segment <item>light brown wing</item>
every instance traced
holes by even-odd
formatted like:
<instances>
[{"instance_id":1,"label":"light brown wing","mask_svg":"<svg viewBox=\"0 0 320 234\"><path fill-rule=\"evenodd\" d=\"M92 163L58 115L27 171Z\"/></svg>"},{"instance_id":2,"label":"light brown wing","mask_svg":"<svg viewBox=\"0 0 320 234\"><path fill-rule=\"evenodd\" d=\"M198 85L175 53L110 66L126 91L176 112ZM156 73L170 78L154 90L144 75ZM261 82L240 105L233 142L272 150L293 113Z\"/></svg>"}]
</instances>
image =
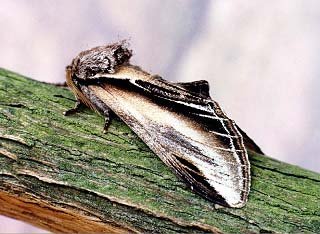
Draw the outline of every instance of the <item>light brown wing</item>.
<instances>
[{"instance_id":1,"label":"light brown wing","mask_svg":"<svg viewBox=\"0 0 320 234\"><path fill-rule=\"evenodd\" d=\"M227 119L211 118L218 122L226 128L234 132L230 135L218 133L207 128L208 124L204 120L210 121L207 117L199 119L166 106L158 103L152 98L134 89L128 89L129 86L115 84L107 81L100 83L100 86L92 85L88 86L88 89L118 115L164 162L196 192L210 200L232 207L242 207L246 203L250 185L250 167L245 149L242 142L242 138L237 129L233 121ZM128 77L127 71L122 73L118 71L116 76ZM235 147L237 143L240 147Z\"/></svg>"}]
</instances>

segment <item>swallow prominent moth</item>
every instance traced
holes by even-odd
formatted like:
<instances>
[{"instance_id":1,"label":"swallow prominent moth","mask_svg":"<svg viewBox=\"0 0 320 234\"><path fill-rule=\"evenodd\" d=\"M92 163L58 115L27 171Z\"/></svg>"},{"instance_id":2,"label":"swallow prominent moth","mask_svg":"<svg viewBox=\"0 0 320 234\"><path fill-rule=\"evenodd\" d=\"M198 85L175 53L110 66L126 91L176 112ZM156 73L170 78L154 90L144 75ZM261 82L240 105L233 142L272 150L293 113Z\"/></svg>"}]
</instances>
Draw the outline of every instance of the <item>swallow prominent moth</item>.
<instances>
[{"instance_id":1,"label":"swallow prominent moth","mask_svg":"<svg viewBox=\"0 0 320 234\"><path fill-rule=\"evenodd\" d=\"M186 83L176 83L170 82L156 75L152 75L129 63L132 51L127 48L127 42L123 41L109 45L97 47L81 52L66 69L66 82L73 92L77 100L75 108L65 112L66 115L76 112L81 104L83 104L104 116L105 120L104 130L107 131L111 111L119 117L137 134L162 161L196 193L213 202L228 207L242 207L246 204L250 187L250 165L244 141L248 142L248 147L259 152L261 151L248 136L224 113L219 104L209 96L209 83L203 80Z\"/></svg>"}]
</instances>

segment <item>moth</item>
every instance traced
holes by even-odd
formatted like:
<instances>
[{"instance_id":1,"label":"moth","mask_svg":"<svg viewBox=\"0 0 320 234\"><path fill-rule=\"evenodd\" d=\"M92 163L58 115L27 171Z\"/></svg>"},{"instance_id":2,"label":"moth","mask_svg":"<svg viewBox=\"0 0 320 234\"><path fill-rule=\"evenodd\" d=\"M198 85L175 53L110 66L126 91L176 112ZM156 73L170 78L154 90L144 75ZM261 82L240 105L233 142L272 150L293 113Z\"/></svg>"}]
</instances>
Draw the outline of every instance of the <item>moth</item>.
<instances>
[{"instance_id":1,"label":"moth","mask_svg":"<svg viewBox=\"0 0 320 234\"><path fill-rule=\"evenodd\" d=\"M111 112L119 117L135 132L162 161L196 193L209 200L222 206L240 208L246 204L250 188L250 165L244 142L250 149L262 153L259 147L230 119L225 114L218 103L209 96L209 84L205 80L183 83L173 83L166 80L157 75L151 75L139 67L130 64L129 60L132 55L132 51L128 49L127 42L123 41L112 44L98 47L81 52L66 69L66 82L74 94L77 100L75 107L65 112L65 116L78 111L80 106L84 105L101 114L105 119L104 131L107 131Z\"/></svg>"}]
</instances>

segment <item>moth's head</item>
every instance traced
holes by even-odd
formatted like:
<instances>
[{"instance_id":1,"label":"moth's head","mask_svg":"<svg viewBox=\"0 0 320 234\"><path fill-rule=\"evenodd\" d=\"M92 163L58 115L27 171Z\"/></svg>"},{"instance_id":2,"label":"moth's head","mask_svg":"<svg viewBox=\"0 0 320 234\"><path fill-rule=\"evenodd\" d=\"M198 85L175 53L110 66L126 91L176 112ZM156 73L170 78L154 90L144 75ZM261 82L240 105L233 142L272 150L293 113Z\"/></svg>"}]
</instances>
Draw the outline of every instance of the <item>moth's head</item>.
<instances>
[{"instance_id":1,"label":"moth's head","mask_svg":"<svg viewBox=\"0 0 320 234\"><path fill-rule=\"evenodd\" d=\"M129 63L129 60L132 55L132 51L128 49L128 42L124 40L119 42L103 46L96 47L82 52L76 57L73 60L70 66L66 67L71 70L71 76L75 76L79 79L89 79L98 73L115 73L118 66Z\"/></svg>"},{"instance_id":2,"label":"moth's head","mask_svg":"<svg viewBox=\"0 0 320 234\"><path fill-rule=\"evenodd\" d=\"M75 77L73 73L73 67L70 65L66 67L66 82L68 86L74 94L77 99L78 100L79 100L87 106L92 109L95 109L90 100L86 97L83 94L81 90L81 85L80 87L78 81Z\"/></svg>"}]
</instances>

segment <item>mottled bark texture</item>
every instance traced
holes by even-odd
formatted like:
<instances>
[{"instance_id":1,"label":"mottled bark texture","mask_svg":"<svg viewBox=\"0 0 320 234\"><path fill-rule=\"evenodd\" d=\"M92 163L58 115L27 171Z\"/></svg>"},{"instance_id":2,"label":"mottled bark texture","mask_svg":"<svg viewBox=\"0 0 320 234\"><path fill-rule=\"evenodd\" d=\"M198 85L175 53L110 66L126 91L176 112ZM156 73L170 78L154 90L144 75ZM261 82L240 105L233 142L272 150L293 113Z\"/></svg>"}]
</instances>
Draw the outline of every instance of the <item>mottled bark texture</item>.
<instances>
[{"instance_id":1,"label":"mottled bark texture","mask_svg":"<svg viewBox=\"0 0 320 234\"><path fill-rule=\"evenodd\" d=\"M117 119L113 120L106 135L102 133L104 121L102 117L87 109L81 113L66 117L61 114L73 106L75 101L72 93L67 89L29 79L1 68L0 73L0 214L26 221L39 227L56 232L108 232L121 233L134 232L183 233L248 233L271 232L289 233L300 232L320 233L320 175L267 157L249 152L252 169L252 185L248 203L245 208L237 209L217 207L189 190L145 145L127 126Z\"/></svg>"}]
</instances>

